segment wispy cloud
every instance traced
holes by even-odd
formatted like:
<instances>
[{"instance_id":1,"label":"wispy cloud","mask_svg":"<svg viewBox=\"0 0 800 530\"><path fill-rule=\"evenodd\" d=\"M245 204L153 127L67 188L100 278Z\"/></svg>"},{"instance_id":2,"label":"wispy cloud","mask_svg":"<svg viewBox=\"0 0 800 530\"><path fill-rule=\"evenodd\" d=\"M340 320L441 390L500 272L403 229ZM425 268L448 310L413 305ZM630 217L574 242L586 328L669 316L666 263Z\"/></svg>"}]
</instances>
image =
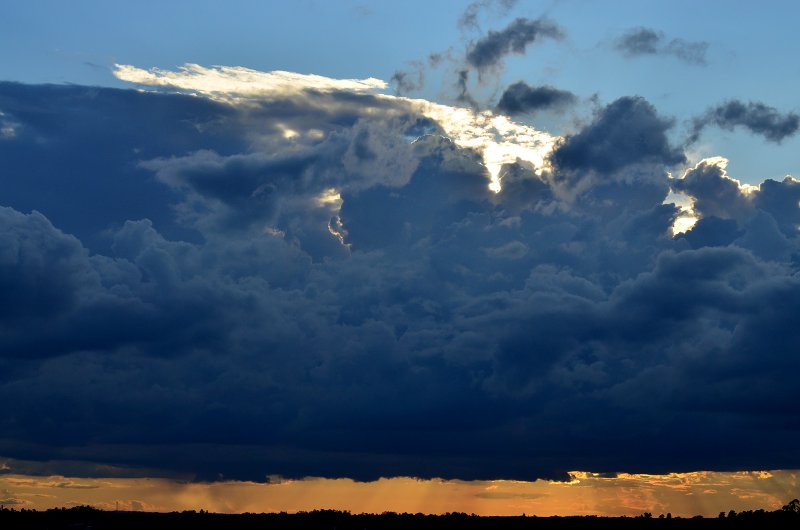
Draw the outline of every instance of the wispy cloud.
<instances>
[{"instance_id":1,"label":"wispy cloud","mask_svg":"<svg viewBox=\"0 0 800 530\"><path fill-rule=\"evenodd\" d=\"M523 18L517 18L505 28L499 31L491 30L484 36L474 41L469 47L466 54L466 61L468 65L476 69L481 73L498 66L505 57L511 54L523 54L529 45L538 40L550 39L559 40L564 39L564 31L552 21L543 18L534 20Z\"/></svg>"},{"instance_id":2,"label":"wispy cloud","mask_svg":"<svg viewBox=\"0 0 800 530\"><path fill-rule=\"evenodd\" d=\"M702 65L706 64L706 55L709 45L705 42L691 42L679 38L667 39L663 32L641 27L632 30L619 37L615 45L616 49L630 57L653 55L670 55L688 63Z\"/></svg>"},{"instance_id":3,"label":"wispy cloud","mask_svg":"<svg viewBox=\"0 0 800 530\"><path fill-rule=\"evenodd\" d=\"M729 131L741 126L754 134L762 136L768 141L778 143L796 134L800 126L800 115L792 112L782 113L775 108L760 102L744 102L737 100L731 100L711 108L703 115L694 119L688 143L696 142L703 130L709 126L716 126Z\"/></svg>"}]
</instances>

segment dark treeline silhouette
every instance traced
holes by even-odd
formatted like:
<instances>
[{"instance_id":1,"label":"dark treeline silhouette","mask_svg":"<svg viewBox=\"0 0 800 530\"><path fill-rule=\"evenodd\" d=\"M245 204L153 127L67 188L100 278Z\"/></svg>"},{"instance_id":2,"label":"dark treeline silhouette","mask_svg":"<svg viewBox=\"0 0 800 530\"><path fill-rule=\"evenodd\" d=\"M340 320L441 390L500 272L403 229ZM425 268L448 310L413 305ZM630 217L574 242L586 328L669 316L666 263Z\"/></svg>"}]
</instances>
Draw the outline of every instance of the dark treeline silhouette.
<instances>
[{"instance_id":1,"label":"dark treeline silhouette","mask_svg":"<svg viewBox=\"0 0 800 530\"><path fill-rule=\"evenodd\" d=\"M596 529L681 528L691 529L754 528L800 528L800 500L795 499L776 511L755 510L740 512L722 512L715 518L693 517L689 518L673 517L669 514L654 515L648 512L636 517L610 517L588 516L559 517L513 516L481 516L458 513L432 515L386 512L379 514L352 514L346 511L322 510L295 513L227 514L210 513L203 510L163 513L116 511L104 511L88 506L50 509L45 511L22 509L0 509L0 528L8 529L131 530L157 530L161 529L212 530L264 529L289 530L412 530L435 529L479 530L563 529L580 528Z\"/></svg>"}]
</instances>

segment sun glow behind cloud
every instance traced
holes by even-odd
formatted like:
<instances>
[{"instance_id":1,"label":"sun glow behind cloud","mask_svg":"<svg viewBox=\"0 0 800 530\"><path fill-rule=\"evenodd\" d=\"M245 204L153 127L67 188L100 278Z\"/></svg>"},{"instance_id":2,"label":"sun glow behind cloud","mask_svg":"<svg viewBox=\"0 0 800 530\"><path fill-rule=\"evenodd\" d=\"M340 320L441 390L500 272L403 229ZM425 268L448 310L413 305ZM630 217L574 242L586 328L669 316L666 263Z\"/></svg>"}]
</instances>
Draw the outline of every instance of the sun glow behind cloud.
<instances>
[{"instance_id":1,"label":"sun glow behind cloud","mask_svg":"<svg viewBox=\"0 0 800 530\"><path fill-rule=\"evenodd\" d=\"M521 161L528 163L538 175L546 166L546 158L555 145L558 137L514 121L503 115L497 115L490 111L476 112L467 108L442 105L419 99L409 99L424 115L438 122L446 132L451 140L459 147L473 149L482 154L484 164L490 176L490 188L497 193L501 188L501 171L503 165Z\"/></svg>"},{"instance_id":2,"label":"sun glow behind cloud","mask_svg":"<svg viewBox=\"0 0 800 530\"><path fill-rule=\"evenodd\" d=\"M701 159L696 163L687 167L683 172L681 179L686 179L691 172L700 170L704 167L711 167L718 168L722 180L732 183L744 199L750 201L760 187L742 182L728 175L727 168L730 160L721 156L714 156ZM692 229L699 219L698 215L695 211L694 200L682 192L673 192L665 199L664 203L673 203L680 209L681 213L675 220L672 229L673 235L684 233Z\"/></svg>"},{"instance_id":3,"label":"sun glow behind cloud","mask_svg":"<svg viewBox=\"0 0 800 530\"><path fill-rule=\"evenodd\" d=\"M120 80L151 87L165 87L202 94L213 99L230 103L245 102L251 99L261 99L300 94L304 91L330 92L341 91L359 94L372 94L377 97L404 102L423 115L437 122L457 146L474 150L481 154L490 179L489 188L496 192L500 191L502 165L521 161L539 175L547 166L546 158L555 145L558 137L517 122L488 110L477 112L468 108L439 104L426 100L401 97L379 93L389 85L382 80L371 78L360 80L350 79L340 80L322 76L281 71L262 72L241 67L214 66L210 68L188 63L174 71L152 68L147 70L128 65L116 64L114 74ZM299 133L286 130L286 138L295 137Z\"/></svg>"},{"instance_id":4,"label":"sun glow behind cloud","mask_svg":"<svg viewBox=\"0 0 800 530\"><path fill-rule=\"evenodd\" d=\"M388 87L387 83L378 79L335 79L317 75L279 71L263 72L241 67L214 66L209 68L194 64L187 64L173 71L155 68L143 69L130 65L116 64L114 73L119 79L140 85L155 87L164 87L201 94L216 100L234 104L254 100L299 94L308 90L322 92L344 91L359 94L371 94L376 97L405 102L421 114L437 122L450 140L459 147L473 150L480 154L489 177L489 188L495 192L500 192L503 166L507 164L521 163L539 177L549 168L548 156L561 138L488 110L478 111L468 108L439 104L427 100L402 97L379 93ZM671 194L663 202L676 204L682 212L673 224L672 235L678 235L691 229L697 221L690 199L682 194ZM292 139L302 135L319 140L321 135L284 129L284 138ZM697 162L718 165L724 170L728 161L722 157L710 157ZM329 224L329 232L342 241L342 234L337 227ZM746 192L749 185L736 182Z\"/></svg>"}]
</instances>

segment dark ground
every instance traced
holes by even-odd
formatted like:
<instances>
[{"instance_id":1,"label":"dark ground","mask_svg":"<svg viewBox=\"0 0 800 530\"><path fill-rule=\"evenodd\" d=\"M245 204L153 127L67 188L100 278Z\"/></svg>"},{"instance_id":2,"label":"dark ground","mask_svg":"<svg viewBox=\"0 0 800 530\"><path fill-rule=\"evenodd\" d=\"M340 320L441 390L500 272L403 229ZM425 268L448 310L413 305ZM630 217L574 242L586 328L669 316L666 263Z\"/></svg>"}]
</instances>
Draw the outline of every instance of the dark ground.
<instances>
[{"instance_id":1,"label":"dark ground","mask_svg":"<svg viewBox=\"0 0 800 530\"><path fill-rule=\"evenodd\" d=\"M436 515L383 513L379 515L323 510L293 514L284 513L231 515L189 511L168 513L102 511L87 506L43 511L3 509L0 513L0 528L7 530L27 529L70 530L134 529L139 530L179 529L198 530L276 529L301 530L408 530L441 529L476 530L571 529L728 529L781 529L785 528L800 529L800 501L794 500L779 510L769 512L762 510L723 514L716 518L683 518L653 517L646 514L636 517L486 517L456 513Z\"/></svg>"}]
</instances>

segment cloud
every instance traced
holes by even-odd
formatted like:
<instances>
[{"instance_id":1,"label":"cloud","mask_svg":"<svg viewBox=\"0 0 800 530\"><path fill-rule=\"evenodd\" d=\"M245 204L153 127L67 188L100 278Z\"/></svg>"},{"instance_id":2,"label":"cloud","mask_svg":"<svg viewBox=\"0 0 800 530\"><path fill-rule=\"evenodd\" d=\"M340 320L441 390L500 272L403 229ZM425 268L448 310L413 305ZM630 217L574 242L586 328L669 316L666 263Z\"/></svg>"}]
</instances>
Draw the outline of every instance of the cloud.
<instances>
[{"instance_id":1,"label":"cloud","mask_svg":"<svg viewBox=\"0 0 800 530\"><path fill-rule=\"evenodd\" d=\"M417 61L411 64L413 71L396 70L390 81L394 83L396 87L396 91L397 95L401 96L424 88L425 80L425 72L423 63Z\"/></svg>"},{"instance_id":2,"label":"cloud","mask_svg":"<svg viewBox=\"0 0 800 530\"><path fill-rule=\"evenodd\" d=\"M10 139L16 136L17 132L16 128L19 126L5 116L7 115L0 110L0 140L6 139Z\"/></svg>"},{"instance_id":3,"label":"cloud","mask_svg":"<svg viewBox=\"0 0 800 530\"><path fill-rule=\"evenodd\" d=\"M0 498L0 505L9 506L19 505L23 505L30 504L28 500L11 497Z\"/></svg>"},{"instance_id":4,"label":"cloud","mask_svg":"<svg viewBox=\"0 0 800 530\"><path fill-rule=\"evenodd\" d=\"M798 468L795 377L800 287L797 271L800 186L793 178L746 187L727 175L718 159L686 169L684 154L667 139L671 123L643 98L621 98L599 109L593 119L562 140L495 114L382 94L376 89L314 78L273 89L272 77L232 68L139 75L159 91L0 84L0 105L20 133L0 143L4 174L9 175L0 220L0 400L16 404L0 418L0 450L11 472L71 476L163 476L209 480L263 480L266 475L344 477L361 480L400 476L476 479L569 479L575 468L599 473ZM671 235L680 208L665 201L671 189L686 195L698 224L679 237Z\"/></svg>"},{"instance_id":5,"label":"cloud","mask_svg":"<svg viewBox=\"0 0 800 530\"><path fill-rule=\"evenodd\" d=\"M640 27L629 31L617 39L615 47L628 57L634 57L646 55L671 55L687 63L702 65L706 65L706 55L709 45L705 42L691 42L678 38L673 39L667 42L664 33L648 28Z\"/></svg>"},{"instance_id":6,"label":"cloud","mask_svg":"<svg viewBox=\"0 0 800 530\"><path fill-rule=\"evenodd\" d=\"M800 116L794 113L782 114L776 109L759 102L750 102L746 103L736 100L732 100L711 108L702 116L694 120L689 142L693 143L697 140L704 129L709 126L716 126L729 131L741 126L753 133L762 136L768 141L778 143L795 134L800 126Z\"/></svg>"},{"instance_id":7,"label":"cloud","mask_svg":"<svg viewBox=\"0 0 800 530\"><path fill-rule=\"evenodd\" d=\"M478 17L481 11L486 10L495 10L502 15L507 14L518 2L518 0L478 0L469 4L459 19L458 24L459 28L464 29L478 29Z\"/></svg>"},{"instance_id":8,"label":"cloud","mask_svg":"<svg viewBox=\"0 0 800 530\"><path fill-rule=\"evenodd\" d=\"M692 208L694 213L703 217L715 217L721 219L734 219L741 222L745 219L753 215L754 211L750 194L754 189L730 177L726 172L727 160L723 158L716 158L702 161L684 174L683 178L673 182L673 188L686 193L693 198Z\"/></svg>"},{"instance_id":9,"label":"cloud","mask_svg":"<svg viewBox=\"0 0 800 530\"><path fill-rule=\"evenodd\" d=\"M241 67L228 67L224 66L211 68L189 63L182 67L176 72L154 68L145 70L128 65L116 64L113 72L115 76L122 80L141 85L173 87L215 95L223 98L232 94L256 96L265 96L286 93L295 93L299 88L323 92L346 91L354 93L368 93L374 90L386 88L386 82L373 78L361 80L337 80L322 76L282 71L263 72Z\"/></svg>"},{"instance_id":10,"label":"cloud","mask_svg":"<svg viewBox=\"0 0 800 530\"><path fill-rule=\"evenodd\" d=\"M800 181L788 176L782 181L766 180L758 186L746 185L728 175L726 171L727 159L719 157L702 161L684 174L683 178L673 181L673 189L689 194L693 199L692 214L698 217L699 221L685 237L693 243L714 241L718 244L735 244L748 248L763 259L777 261L785 260L794 247L789 240L795 236L800 224L796 205L800 204Z\"/></svg>"},{"instance_id":11,"label":"cloud","mask_svg":"<svg viewBox=\"0 0 800 530\"><path fill-rule=\"evenodd\" d=\"M523 18L517 18L501 31L490 30L487 35L471 43L467 51L466 60L468 65L482 73L498 65L504 57L512 53L517 54L523 54L528 46L536 41L548 38L556 40L564 39L564 31L553 22L542 18L534 20Z\"/></svg>"},{"instance_id":12,"label":"cloud","mask_svg":"<svg viewBox=\"0 0 800 530\"><path fill-rule=\"evenodd\" d=\"M284 120L277 122L284 137L289 133L293 142L302 141L315 143L329 130L338 124L353 123L362 115L379 114L383 116L417 116L408 123L409 135L419 135L440 133L446 136L459 147L475 151L481 156L493 189L497 189L502 165L521 160L540 171L555 142L555 137L533 127L514 122L490 111L476 111L472 109L438 104L427 100L398 97L356 89L354 94L348 90L349 84L344 83L342 92L328 93L315 89L316 86L337 86L338 80L293 74L301 80L295 85L286 85L288 93L273 90L273 78L282 79L282 72L263 73L254 76L247 69L231 68L193 69L189 65L175 72L139 69L126 65L123 70L153 87L169 87L180 90L190 86L197 92L222 102L248 103L261 110L245 112L243 117L249 127L255 128L253 141L264 143L275 134L262 134L263 122L254 123L253 116L277 114ZM221 77L229 92L221 93L217 90ZM326 127L322 127L317 116L325 116ZM295 131L305 132L306 139ZM263 88L261 81L268 80Z\"/></svg>"},{"instance_id":13,"label":"cloud","mask_svg":"<svg viewBox=\"0 0 800 530\"><path fill-rule=\"evenodd\" d=\"M566 137L551 154L551 161L563 175L574 173L580 175L590 171L603 175L608 175L630 166L643 164L670 167L684 162L685 158L680 149L671 146L666 134L672 124L671 120L660 117L653 106L641 97L622 97L598 111L593 121L576 134Z\"/></svg>"},{"instance_id":14,"label":"cloud","mask_svg":"<svg viewBox=\"0 0 800 530\"><path fill-rule=\"evenodd\" d=\"M505 29L498 31L490 30L488 34L464 44L466 46L465 55L455 58L455 53L452 47L443 52L431 52L427 58L427 67L438 68L445 61L450 62L453 69L446 73L445 78L456 91L452 98L459 105L465 105L477 109L486 109L488 105L472 95L469 86L470 74L477 69L479 81L483 83L487 72L501 68L504 58L510 54L524 54L529 44L547 38L561 41L564 37L563 29L551 21L544 18L533 20L520 17L511 22ZM460 30L474 29L479 31L478 16L483 11L493 11L501 15L507 14L516 4L518 0L479 0L468 5L458 23ZM411 61L408 69L395 71L391 79L399 96L422 90L425 84L426 64L422 61Z\"/></svg>"},{"instance_id":15,"label":"cloud","mask_svg":"<svg viewBox=\"0 0 800 530\"><path fill-rule=\"evenodd\" d=\"M497 105L497 111L510 115L531 113L541 110L554 109L558 110L575 102L577 98L573 93L547 85L534 87L520 81L509 86L503 93Z\"/></svg>"}]
</instances>

